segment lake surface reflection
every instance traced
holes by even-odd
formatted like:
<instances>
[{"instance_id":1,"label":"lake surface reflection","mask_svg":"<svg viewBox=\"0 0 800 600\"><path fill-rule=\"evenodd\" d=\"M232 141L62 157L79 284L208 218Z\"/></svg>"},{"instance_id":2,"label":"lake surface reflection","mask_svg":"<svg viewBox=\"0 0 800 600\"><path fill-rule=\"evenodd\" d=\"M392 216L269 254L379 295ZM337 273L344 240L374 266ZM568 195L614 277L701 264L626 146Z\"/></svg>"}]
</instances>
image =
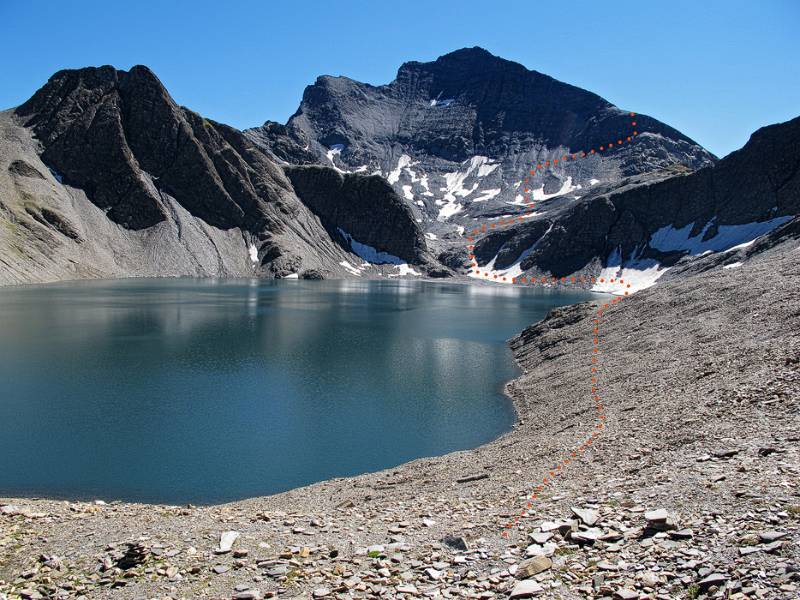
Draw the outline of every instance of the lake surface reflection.
<instances>
[{"instance_id":1,"label":"lake surface reflection","mask_svg":"<svg viewBox=\"0 0 800 600\"><path fill-rule=\"evenodd\" d=\"M177 503L210 503L273 493L320 480L387 468L412 459L478 446L509 430L515 417L510 401L502 395L503 384L518 372L504 341L544 315L550 308L597 296L584 292L405 281L137 280L133 279L0 288L0 495L38 495Z\"/></svg>"}]
</instances>

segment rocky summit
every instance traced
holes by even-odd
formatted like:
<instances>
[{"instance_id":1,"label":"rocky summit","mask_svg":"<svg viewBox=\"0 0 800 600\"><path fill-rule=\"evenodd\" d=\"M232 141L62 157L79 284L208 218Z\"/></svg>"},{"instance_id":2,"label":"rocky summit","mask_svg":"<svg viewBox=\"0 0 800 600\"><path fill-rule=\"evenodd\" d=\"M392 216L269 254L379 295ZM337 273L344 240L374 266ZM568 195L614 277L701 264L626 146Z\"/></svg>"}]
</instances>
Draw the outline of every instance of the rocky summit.
<instances>
[{"instance_id":1,"label":"rocky summit","mask_svg":"<svg viewBox=\"0 0 800 600\"><path fill-rule=\"evenodd\" d=\"M533 164L556 161L536 183L535 197L582 196L596 183L615 184L625 177L679 165L692 171L713 164L715 157L685 135L649 116L636 115L637 127L643 133L636 147L626 147L612 154L579 163L557 162L564 154L598 148L632 132L629 110L617 107L597 95L493 55L480 48L468 48L449 53L430 63L408 62L400 67L394 82L376 87L343 77L322 76L306 89L299 109L285 126L271 122L245 132L252 140L286 162L327 164L344 170L382 174L401 193L422 220L437 235L449 233L472 220L513 212L524 204L520 184Z\"/></svg>"},{"instance_id":2,"label":"rocky summit","mask_svg":"<svg viewBox=\"0 0 800 600\"><path fill-rule=\"evenodd\" d=\"M285 125L269 122L244 134L277 159L294 164L327 165L343 173L372 173L386 179L407 204L425 232L432 253L456 274L510 283L521 279L574 276L595 277L595 290L607 289L598 280L623 277L637 289L650 285L682 259L706 252L724 252L771 230L799 212L796 193L798 162L792 148L798 144L799 120L760 129L744 148L720 161L682 133L646 115L616 107L599 96L473 47L448 54L431 63L404 63L391 83L377 87L342 77L321 77L305 90L299 109ZM491 227L471 252L467 247L470 229Z\"/></svg>"}]
</instances>

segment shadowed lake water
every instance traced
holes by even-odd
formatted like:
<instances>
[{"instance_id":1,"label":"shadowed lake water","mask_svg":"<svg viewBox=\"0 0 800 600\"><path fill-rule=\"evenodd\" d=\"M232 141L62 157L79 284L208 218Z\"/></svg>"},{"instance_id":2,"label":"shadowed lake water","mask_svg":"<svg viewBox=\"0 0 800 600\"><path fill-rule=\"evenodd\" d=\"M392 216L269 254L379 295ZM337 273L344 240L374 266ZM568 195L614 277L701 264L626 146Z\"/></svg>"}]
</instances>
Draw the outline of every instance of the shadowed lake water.
<instances>
[{"instance_id":1,"label":"shadowed lake water","mask_svg":"<svg viewBox=\"0 0 800 600\"><path fill-rule=\"evenodd\" d=\"M383 469L412 459L478 446L509 430L515 418L511 403L502 393L503 384L518 372L504 341L544 315L549 308L597 296L589 293L404 281L325 282L185 279L83 282L0 289L0 494L117 499L172 503L210 503L273 493L324 479Z\"/></svg>"}]
</instances>

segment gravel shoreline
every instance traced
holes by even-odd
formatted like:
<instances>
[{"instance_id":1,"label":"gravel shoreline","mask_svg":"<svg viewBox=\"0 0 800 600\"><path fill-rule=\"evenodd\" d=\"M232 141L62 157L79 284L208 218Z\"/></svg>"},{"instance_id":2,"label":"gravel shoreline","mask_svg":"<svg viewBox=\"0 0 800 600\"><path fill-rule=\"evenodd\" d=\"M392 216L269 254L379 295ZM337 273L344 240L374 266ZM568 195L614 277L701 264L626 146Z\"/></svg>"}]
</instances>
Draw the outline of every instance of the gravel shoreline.
<instances>
[{"instance_id":1,"label":"gravel shoreline","mask_svg":"<svg viewBox=\"0 0 800 600\"><path fill-rule=\"evenodd\" d=\"M484 446L357 477L327 481L277 495L206 507L193 507L0 498L0 598L188 598L427 597L677 598L681 597L796 598L800 589L798 534L800 527L800 272L799 249L782 246L735 267L667 281L611 306L603 318L596 367L605 420L601 435L567 466L561 462L596 429L597 413L590 382L595 306L587 303L558 309L510 342L524 373L506 386L520 418L513 431ZM560 473L526 509L532 491L551 470ZM526 516L502 538L502 527L525 511Z\"/></svg>"}]
</instances>

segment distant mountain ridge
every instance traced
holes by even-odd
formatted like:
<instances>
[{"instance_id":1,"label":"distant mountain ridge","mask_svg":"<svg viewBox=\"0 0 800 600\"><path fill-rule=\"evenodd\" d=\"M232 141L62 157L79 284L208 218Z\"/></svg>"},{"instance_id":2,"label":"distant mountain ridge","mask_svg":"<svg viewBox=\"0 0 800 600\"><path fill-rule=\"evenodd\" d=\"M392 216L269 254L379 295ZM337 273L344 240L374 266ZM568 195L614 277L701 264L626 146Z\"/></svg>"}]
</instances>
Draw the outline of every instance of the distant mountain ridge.
<instances>
[{"instance_id":1,"label":"distant mountain ridge","mask_svg":"<svg viewBox=\"0 0 800 600\"><path fill-rule=\"evenodd\" d=\"M393 82L376 87L343 77L321 76L305 90L300 107L285 126L268 122L263 127L246 130L246 135L279 158L293 164L328 164L348 171L378 173L387 178L432 231L445 233L473 218L485 218L516 210L522 202L518 185L530 167L572 153L597 148L630 133L629 112L616 107L599 96L498 57L478 47L458 50L429 63L411 62L401 65ZM613 183L625 177L677 165L693 170L713 164L715 158L690 138L651 117L636 116L643 134L636 147L619 149L608 157L551 166L542 181L541 195L567 190L577 196L594 181Z\"/></svg>"},{"instance_id":2,"label":"distant mountain ridge","mask_svg":"<svg viewBox=\"0 0 800 600\"><path fill-rule=\"evenodd\" d=\"M418 274L442 271L428 253L423 235L407 207L381 179L374 182L369 211L361 211L358 231L365 239L354 237L344 227L352 222L346 206L337 213L338 222L332 222L328 212L301 202L283 168L238 131L177 105L157 78L147 67L137 66L126 72L106 66L57 72L33 97L14 111L2 113L1 190L0 218L8 225L0 231L0 243L6 249L1 282L64 278L154 275L338 277L401 274L395 265L409 262L422 268ZM392 256L386 267L365 263L358 252ZM376 234L387 210L396 228L391 236ZM336 189L320 191L325 200L335 201ZM354 174L351 180L378 179Z\"/></svg>"},{"instance_id":3,"label":"distant mountain ridge","mask_svg":"<svg viewBox=\"0 0 800 600\"><path fill-rule=\"evenodd\" d=\"M723 251L748 237L764 234L798 213L795 201L771 202L777 188L774 181L789 177L794 166L786 164L791 151L767 132L758 132L740 154L749 157L743 162L735 152L721 162L687 136L649 116L620 109L599 96L488 53L480 48L465 48L428 63L410 62L401 65L393 82L378 87L342 77L323 76L306 88L299 108L285 126L269 122L244 133L279 159L295 164L328 164L341 171L377 173L386 179L413 209L440 261L460 274L507 281L524 276L626 273L639 285L650 285L676 262L704 250ZM474 264L465 247L463 232L481 224L503 223L524 213L526 222L496 229L476 243ZM597 150L585 159L561 161L562 156ZM755 164L757 153L773 165L761 171ZM793 140L794 123L783 124L785 139ZM633 128L638 134L633 143L616 144L616 139L627 139ZM546 166L532 175L529 170L537 164ZM614 150L599 151L613 141Z\"/></svg>"},{"instance_id":4,"label":"distant mountain ridge","mask_svg":"<svg viewBox=\"0 0 800 600\"><path fill-rule=\"evenodd\" d=\"M653 118L619 109L599 96L472 47L426 62L405 62L392 83L376 86L324 75L306 89L299 108L286 125L272 123L242 132L177 105L155 75L142 65L125 72L109 66L59 71L24 105L0 114L0 283L125 276L205 276L329 278L430 276L514 279L532 275L625 274L639 286L650 285L670 268L674 275L703 252L725 253L779 227L798 213L798 120L757 131L746 147L719 161L690 138ZM635 140L577 160L555 160L627 137L635 126ZM478 224L505 223L466 249L464 233Z\"/></svg>"}]
</instances>

